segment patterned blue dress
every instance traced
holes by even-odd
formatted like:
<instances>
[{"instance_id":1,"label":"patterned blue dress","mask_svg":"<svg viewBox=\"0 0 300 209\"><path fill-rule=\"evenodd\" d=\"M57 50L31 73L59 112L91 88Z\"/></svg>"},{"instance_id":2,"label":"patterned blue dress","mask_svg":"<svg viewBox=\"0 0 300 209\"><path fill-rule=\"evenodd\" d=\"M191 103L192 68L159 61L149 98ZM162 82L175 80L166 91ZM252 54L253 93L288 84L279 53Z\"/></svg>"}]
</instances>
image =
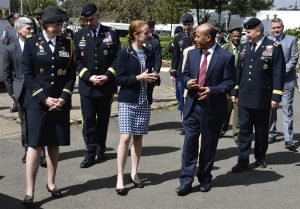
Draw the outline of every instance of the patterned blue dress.
<instances>
[{"instance_id":1,"label":"patterned blue dress","mask_svg":"<svg viewBox=\"0 0 300 209\"><path fill-rule=\"evenodd\" d=\"M142 83L141 81L141 86L139 95L139 99L137 104L121 102L118 105L119 119L120 133L122 134L139 135L143 135L148 134L149 125L150 119L150 105L148 105L147 92L147 83ZM139 50L135 49L142 67L142 71L141 73L145 71L145 55L143 50Z\"/></svg>"}]
</instances>

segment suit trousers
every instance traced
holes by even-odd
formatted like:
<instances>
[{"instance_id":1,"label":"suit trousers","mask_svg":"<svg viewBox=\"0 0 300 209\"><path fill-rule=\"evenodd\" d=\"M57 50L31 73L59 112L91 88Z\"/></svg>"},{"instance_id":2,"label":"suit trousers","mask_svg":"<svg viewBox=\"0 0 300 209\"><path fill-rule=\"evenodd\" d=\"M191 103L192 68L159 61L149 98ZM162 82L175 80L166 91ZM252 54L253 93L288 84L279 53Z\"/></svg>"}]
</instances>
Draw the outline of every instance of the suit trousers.
<instances>
[{"instance_id":1,"label":"suit trousers","mask_svg":"<svg viewBox=\"0 0 300 209\"><path fill-rule=\"evenodd\" d=\"M104 153L106 148L106 143L107 133L109 122L109 116L110 118L112 99L113 95L98 97L89 97L81 95L80 97L81 101L81 106L83 118L83 129L82 133L86 146L85 158L87 159L94 158L98 154Z\"/></svg>"},{"instance_id":2,"label":"suit trousers","mask_svg":"<svg viewBox=\"0 0 300 209\"><path fill-rule=\"evenodd\" d=\"M180 179L180 185L190 185L193 183L194 175L194 171L196 167L198 156L199 158L199 169L197 175L199 183L210 183L212 178L211 171L213 167L214 160L222 121L218 122L213 119L208 120L208 117L203 115L203 109L201 109L200 105L196 104L194 108L191 112L188 117L183 120L183 124L185 132L184 144L182 154L182 161ZM201 146L200 153L198 153L199 145L199 137L201 133Z\"/></svg>"},{"instance_id":3,"label":"suit trousers","mask_svg":"<svg viewBox=\"0 0 300 209\"><path fill-rule=\"evenodd\" d=\"M293 109L294 89L295 88L287 88L289 89L284 89L284 91L281 104L282 104L282 112L284 139L285 142L292 142L293 140L293 122L294 116ZM277 135L276 122L277 124L277 112L278 111L274 110L271 113L271 117L269 134L269 138L271 138L275 139Z\"/></svg>"},{"instance_id":4,"label":"suit trousers","mask_svg":"<svg viewBox=\"0 0 300 209\"><path fill-rule=\"evenodd\" d=\"M256 160L264 160L268 146L268 139L269 121L270 109L251 109L240 106L238 108L240 130L238 138L238 163L246 165L249 164L249 157L251 149L251 145L253 137L253 125L255 129L255 137L254 154Z\"/></svg>"}]
</instances>

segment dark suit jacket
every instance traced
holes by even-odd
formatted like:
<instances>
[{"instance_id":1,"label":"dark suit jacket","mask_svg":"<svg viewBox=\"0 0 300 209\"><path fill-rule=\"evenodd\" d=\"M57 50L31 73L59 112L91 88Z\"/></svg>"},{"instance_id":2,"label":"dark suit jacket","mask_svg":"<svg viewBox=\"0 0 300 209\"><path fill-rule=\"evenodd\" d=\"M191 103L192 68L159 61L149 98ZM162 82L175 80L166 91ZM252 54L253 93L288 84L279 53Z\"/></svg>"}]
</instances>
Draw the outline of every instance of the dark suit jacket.
<instances>
[{"instance_id":1,"label":"dark suit jacket","mask_svg":"<svg viewBox=\"0 0 300 209\"><path fill-rule=\"evenodd\" d=\"M183 117L187 118L189 114L193 109L196 103L200 105L203 110L203 120L213 120L218 123L222 123L226 115L226 93L229 93L234 86L235 82L235 73L234 56L230 53L220 47L217 44L212 56L206 74L204 85L210 88L211 93L208 99L204 101L198 101L198 96L196 90L188 90L183 112ZM184 85L187 90L187 82L191 79L197 79L198 77L202 52L202 50L198 49L194 49L189 52L185 66L182 76L182 80Z\"/></svg>"},{"instance_id":2,"label":"dark suit jacket","mask_svg":"<svg viewBox=\"0 0 300 209\"><path fill-rule=\"evenodd\" d=\"M97 38L95 39L92 34L90 30L86 27L75 33L74 37L74 41L76 53L77 70L79 74L79 93L84 96L93 97L110 96L117 91L115 79L116 70L113 63L120 48L120 41L116 31L109 27L108 26L100 25L100 29ZM109 79L104 85L94 86L88 79L93 75L106 75Z\"/></svg>"},{"instance_id":3,"label":"dark suit jacket","mask_svg":"<svg viewBox=\"0 0 300 209\"><path fill-rule=\"evenodd\" d=\"M17 41L5 47L4 46L3 62L4 70L3 68L4 81L8 92L10 96L15 96L13 97L18 101L23 89L24 79L24 73L21 68L22 58L22 51L20 46L19 41ZM22 103L22 100L18 102Z\"/></svg>"},{"instance_id":4,"label":"dark suit jacket","mask_svg":"<svg viewBox=\"0 0 300 209\"><path fill-rule=\"evenodd\" d=\"M133 49L131 45L119 51L116 63L117 75L116 80L117 78L117 84L121 86L118 96L118 102L134 103L138 103L141 83L136 78L137 75L141 74L141 66L137 55L134 49ZM153 53L148 48L144 48L144 52L146 57L146 69L152 69L155 64L155 58ZM147 92L148 104L152 104L152 96L153 88L155 84L151 84L147 83Z\"/></svg>"},{"instance_id":5,"label":"dark suit jacket","mask_svg":"<svg viewBox=\"0 0 300 209\"><path fill-rule=\"evenodd\" d=\"M3 43L4 45L8 45L14 42L18 41L18 36L16 31L14 27L6 29L5 38L4 36Z\"/></svg>"},{"instance_id":6,"label":"dark suit jacket","mask_svg":"<svg viewBox=\"0 0 300 209\"><path fill-rule=\"evenodd\" d=\"M23 53L22 66L22 70L24 71L24 75L26 88L25 107L29 109L43 110L47 111L49 109L42 103L47 97L62 98L66 102L62 109L67 110L71 108L71 98L76 77L75 61L74 56L74 46L72 40L57 36L55 48L53 54L50 47L42 33L40 33L33 37L26 39Z\"/></svg>"},{"instance_id":7,"label":"dark suit jacket","mask_svg":"<svg viewBox=\"0 0 300 209\"><path fill-rule=\"evenodd\" d=\"M237 85L231 95L238 96L238 105L250 109L269 109L271 105L271 100L273 101L280 102L283 93L283 89L285 78L285 60L281 45L265 37L261 44L254 54L251 53L251 46L249 42L247 42L241 45L238 60L236 67L237 71Z\"/></svg>"}]
</instances>

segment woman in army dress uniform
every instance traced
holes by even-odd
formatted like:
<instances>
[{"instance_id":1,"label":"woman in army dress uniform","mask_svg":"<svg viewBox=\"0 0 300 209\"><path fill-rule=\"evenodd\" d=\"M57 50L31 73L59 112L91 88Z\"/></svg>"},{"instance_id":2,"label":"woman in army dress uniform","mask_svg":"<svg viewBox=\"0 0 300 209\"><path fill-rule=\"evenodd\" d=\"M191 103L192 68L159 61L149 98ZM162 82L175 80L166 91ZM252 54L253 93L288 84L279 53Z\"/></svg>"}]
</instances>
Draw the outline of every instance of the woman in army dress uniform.
<instances>
[{"instance_id":1,"label":"woman in army dress uniform","mask_svg":"<svg viewBox=\"0 0 300 209\"><path fill-rule=\"evenodd\" d=\"M138 165L142 149L142 136L148 133L150 114L150 106L152 102L152 94L155 83L159 77L158 73L154 70L155 62L155 58L153 53L142 45L147 42L149 37L149 28L146 22L138 20L132 22L129 27L129 46L119 52L116 63L117 75L117 83L121 86L118 96L119 105L118 110L119 114L120 136L120 140L117 153L118 171L118 176L116 188L117 194L124 195L127 193L124 185L123 173L128 153L128 149L131 138L133 138L133 143L131 149L131 156L132 166L130 180L136 188L143 188L142 182L140 182L137 172Z\"/></svg>"},{"instance_id":2,"label":"woman in army dress uniform","mask_svg":"<svg viewBox=\"0 0 300 209\"><path fill-rule=\"evenodd\" d=\"M33 203L35 181L38 169L40 152L42 146L47 146L47 175L48 173L46 188L55 199L61 197L61 193L55 184L55 177L59 156L59 146L63 146L70 145L70 129L69 122L70 118L71 98L76 76L75 71L74 48L71 40L59 36L62 26L62 22L66 19L66 14L57 7L50 6L46 8L41 16L43 31L32 38L27 39L24 47L22 67L24 71L26 90L25 102L27 117L28 133L28 149L26 163L26 191L23 203L27 205Z\"/></svg>"}]
</instances>

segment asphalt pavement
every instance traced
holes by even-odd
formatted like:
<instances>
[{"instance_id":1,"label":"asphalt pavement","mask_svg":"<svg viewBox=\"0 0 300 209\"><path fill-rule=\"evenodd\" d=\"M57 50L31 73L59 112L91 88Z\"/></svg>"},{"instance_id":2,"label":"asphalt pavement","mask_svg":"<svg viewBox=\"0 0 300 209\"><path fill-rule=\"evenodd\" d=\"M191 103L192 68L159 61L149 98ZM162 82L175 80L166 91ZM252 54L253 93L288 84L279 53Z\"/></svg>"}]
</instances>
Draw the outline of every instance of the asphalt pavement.
<instances>
[{"instance_id":1,"label":"asphalt pavement","mask_svg":"<svg viewBox=\"0 0 300 209\"><path fill-rule=\"evenodd\" d=\"M46 189L46 168L40 168L37 176L33 208L48 209L115 209L119 208L126 209L187 209L191 208L212 209L283 209L298 209L300 204L300 154L296 152L290 152L284 148L280 109L278 117L278 127L279 137L277 141L269 146L267 157L268 166L266 169L254 168L244 173L236 174L230 172L231 168L236 162L237 149L230 130L219 141L213 172L212 190L207 193L200 193L199 184L196 177L193 186L193 191L190 195L183 197L178 197L175 192L175 188L179 185L178 179L181 161L181 150L184 137L179 135L180 125L179 113L174 105L175 99L174 90L168 86L163 85L156 88L154 95L155 101L151 115L150 133L144 137L143 152L139 169L139 176L145 184L145 188L136 190L128 180L125 187L129 188L128 195L123 197L116 194L115 189L117 168L116 151L119 139L118 116L112 114L110 122L107 143L107 161L99 162L91 168L81 169L80 164L83 159L84 145L81 134L82 128L80 122L71 125L71 146L62 147L56 181L57 186L62 189L63 197L59 199L53 199ZM20 163L23 154L23 150L20 144L20 133L18 121L9 113L10 101L5 92L0 94L0 209L20 209L24 208L21 202L24 196L25 186L25 164ZM295 118L294 123L295 141L299 146L300 136L300 111L299 106L300 94L295 93ZM129 179L130 165L130 156L125 169L126 179ZM80 121L77 117L75 113L71 113L73 120ZM75 103L74 110L80 110L80 106ZM252 154L249 161L254 162L254 158ZM76 92L73 97L78 97Z\"/></svg>"}]
</instances>

